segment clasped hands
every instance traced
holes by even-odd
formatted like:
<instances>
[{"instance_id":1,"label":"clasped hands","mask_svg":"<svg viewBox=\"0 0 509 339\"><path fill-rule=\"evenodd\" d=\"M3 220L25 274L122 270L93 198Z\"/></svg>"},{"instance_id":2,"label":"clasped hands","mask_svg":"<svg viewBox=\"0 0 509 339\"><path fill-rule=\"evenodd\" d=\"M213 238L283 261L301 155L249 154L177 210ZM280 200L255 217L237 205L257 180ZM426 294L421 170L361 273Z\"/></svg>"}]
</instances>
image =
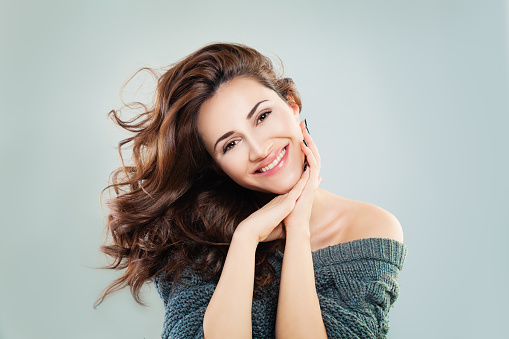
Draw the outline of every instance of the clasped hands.
<instances>
[{"instance_id":1,"label":"clasped hands","mask_svg":"<svg viewBox=\"0 0 509 339\"><path fill-rule=\"evenodd\" d=\"M271 241L284 238L291 234L299 233L305 236L310 236L309 224L314 197L320 183L322 179L319 175L320 167L320 156L318 150L309 133L304 120L300 124L303 137L305 141L301 142L301 150L305 156L307 164L303 169L303 172L300 178L293 188L286 194L279 195L274 198L239 224L234 236L246 236L250 239L259 242Z\"/></svg>"}]
</instances>

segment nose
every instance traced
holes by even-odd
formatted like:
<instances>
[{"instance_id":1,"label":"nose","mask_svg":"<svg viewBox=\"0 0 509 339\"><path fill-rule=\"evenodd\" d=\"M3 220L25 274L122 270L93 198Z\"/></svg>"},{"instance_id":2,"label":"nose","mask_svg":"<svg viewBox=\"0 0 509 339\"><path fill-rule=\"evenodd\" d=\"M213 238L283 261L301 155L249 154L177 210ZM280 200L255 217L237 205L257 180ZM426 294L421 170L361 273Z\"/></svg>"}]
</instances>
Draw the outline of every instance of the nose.
<instances>
[{"instance_id":1,"label":"nose","mask_svg":"<svg viewBox=\"0 0 509 339\"><path fill-rule=\"evenodd\" d=\"M249 157L250 161L258 161L264 158L270 154L270 147L271 145L269 140L264 140L261 138L257 138L252 137L248 141L250 149L249 152Z\"/></svg>"}]
</instances>

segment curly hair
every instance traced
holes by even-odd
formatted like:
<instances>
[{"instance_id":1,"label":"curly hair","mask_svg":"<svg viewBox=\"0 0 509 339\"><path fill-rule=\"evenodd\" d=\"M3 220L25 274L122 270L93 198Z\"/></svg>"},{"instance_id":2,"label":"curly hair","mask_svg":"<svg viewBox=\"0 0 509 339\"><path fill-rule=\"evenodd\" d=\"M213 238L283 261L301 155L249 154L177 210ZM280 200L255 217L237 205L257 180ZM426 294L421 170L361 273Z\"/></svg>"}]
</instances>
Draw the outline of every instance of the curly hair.
<instances>
[{"instance_id":1,"label":"curly hair","mask_svg":"<svg viewBox=\"0 0 509 339\"><path fill-rule=\"evenodd\" d=\"M114 193L107 203L108 211L106 230L112 241L102 246L101 251L114 259L106 268L125 271L104 290L94 305L99 305L107 295L128 286L135 300L142 305L140 290L145 282L153 281L158 274L164 274L164 278L178 280L185 267L189 265L207 279L219 279L234 231L239 223L260 207L253 192L240 186L219 170L206 150L197 130L197 118L201 105L213 96L222 85L237 77L248 77L275 91L285 102L289 101L289 93L301 110L300 96L292 79L276 75L271 60L253 49L242 44L228 43L214 43L205 46L172 65L158 78L154 102L149 106L139 103L144 109L132 119L122 119L121 110L112 110L109 114L120 127L132 133L132 136L119 142L118 149L122 163L110 176L110 183L102 192L113 189ZM255 285L258 290L273 283L275 273L267 258L275 249L277 242L259 243L256 254ZM132 148L131 165L125 165L122 150L127 147Z\"/></svg>"}]
</instances>

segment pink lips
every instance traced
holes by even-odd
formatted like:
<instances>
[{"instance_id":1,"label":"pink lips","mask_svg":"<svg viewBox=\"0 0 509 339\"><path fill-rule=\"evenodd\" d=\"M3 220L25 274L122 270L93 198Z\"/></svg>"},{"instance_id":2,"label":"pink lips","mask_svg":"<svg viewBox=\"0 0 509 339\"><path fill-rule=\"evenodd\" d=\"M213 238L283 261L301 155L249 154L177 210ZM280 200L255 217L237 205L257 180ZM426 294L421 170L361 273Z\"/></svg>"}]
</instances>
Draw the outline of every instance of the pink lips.
<instances>
[{"instance_id":1,"label":"pink lips","mask_svg":"<svg viewBox=\"0 0 509 339\"><path fill-rule=\"evenodd\" d=\"M276 152L274 152L269 156L261 163L260 164L254 174L259 175L265 176L269 176L277 173L283 167L284 167L287 161L288 157L288 153L289 145L286 145L286 146L280 149ZM286 151L282 158L280 160L278 164L272 168L264 172L261 172L261 169L272 163L279 155L283 150L284 149L286 149Z\"/></svg>"}]
</instances>

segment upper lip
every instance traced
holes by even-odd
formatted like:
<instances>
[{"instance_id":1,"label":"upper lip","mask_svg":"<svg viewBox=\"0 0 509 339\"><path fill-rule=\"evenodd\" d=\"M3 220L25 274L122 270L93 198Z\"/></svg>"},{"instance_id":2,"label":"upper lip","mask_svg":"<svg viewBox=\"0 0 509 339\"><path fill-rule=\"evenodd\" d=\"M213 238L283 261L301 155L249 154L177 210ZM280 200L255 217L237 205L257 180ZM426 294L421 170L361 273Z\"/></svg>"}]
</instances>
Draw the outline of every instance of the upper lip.
<instances>
[{"instance_id":1,"label":"upper lip","mask_svg":"<svg viewBox=\"0 0 509 339\"><path fill-rule=\"evenodd\" d=\"M274 150L266 157L259 163L255 171L254 170L255 173L261 171L261 169L265 167L274 161L277 157L287 145L286 145L282 147L281 147L276 150Z\"/></svg>"}]
</instances>

